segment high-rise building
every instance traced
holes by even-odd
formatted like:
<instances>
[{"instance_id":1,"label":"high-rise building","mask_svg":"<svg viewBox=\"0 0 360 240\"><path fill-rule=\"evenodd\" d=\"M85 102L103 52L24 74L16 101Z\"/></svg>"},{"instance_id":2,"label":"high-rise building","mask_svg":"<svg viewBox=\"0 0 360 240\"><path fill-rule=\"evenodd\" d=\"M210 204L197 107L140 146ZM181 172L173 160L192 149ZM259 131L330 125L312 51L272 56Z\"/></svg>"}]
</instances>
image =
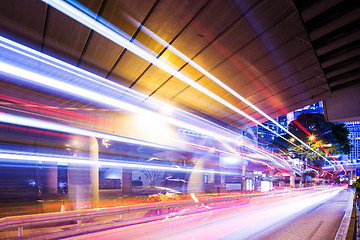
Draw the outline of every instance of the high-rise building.
<instances>
[{"instance_id":1,"label":"high-rise building","mask_svg":"<svg viewBox=\"0 0 360 240\"><path fill-rule=\"evenodd\" d=\"M360 121L356 121L354 122L343 122L346 126L350 133L349 138L353 147L349 155L345 155L340 157L341 159L345 159L352 162L356 161L360 162ZM276 148L271 144L277 135L260 126L255 126L251 128L244 131L244 135L254 140L257 140L259 146L272 151L276 151ZM323 114L323 106L322 102L318 102L300 109L296 110L292 112L274 119L276 121L286 129L287 129L288 124L298 117L300 115L306 113L318 113ZM281 135L285 133L283 130L270 121L268 121L262 124L274 132L275 132Z\"/></svg>"},{"instance_id":2,"label":"high-rise building","mask_svg":"<svg viewBox=\"0 0 360 240\"><path fill-rule=\"evenodd\" d=\"M258 146L269 150L274 151L277 149L273 146L273 142L277 135L278 134L283 135L281 134L285 134L285 131L283 130L278 126L272 122L268 121L262 124L267 128L265 128L261 126L254 126L248 130L244 131L244 135L249 138L252 139L257 139ZM274 119L277 122L283 127L286 129L288 124L287 119L287 115L283 115ZM271 131L267 130L270 129Z\"/></svg>"},{"instance_id":3,"label":"high-rise building","mask_svg":"<svg viewBox=\"0 0 360 240\"><path fill-rule=\"evenodd\" d=\"M348 122L346 123L346 127L349 131L349 137L351 144L353 147L349 155L348 154L348 159L352 162L357 161L355 162L360 162L360 121L351 121L353 122Z\"/></svg>"}]
</instances>

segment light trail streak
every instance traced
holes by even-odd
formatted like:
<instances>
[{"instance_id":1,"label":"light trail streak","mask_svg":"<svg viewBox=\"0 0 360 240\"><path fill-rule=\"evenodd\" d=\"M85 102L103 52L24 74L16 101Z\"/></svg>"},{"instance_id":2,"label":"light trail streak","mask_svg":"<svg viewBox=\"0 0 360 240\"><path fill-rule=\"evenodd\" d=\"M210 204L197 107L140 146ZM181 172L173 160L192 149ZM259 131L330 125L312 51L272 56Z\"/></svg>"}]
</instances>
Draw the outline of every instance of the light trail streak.
<instances>
[{"instance_id":1,"label":"light trail streak","mask_svg":"<svg viewBox=\"0 0 360 240\"><path fill-rule=\"evenodd\" d=\"M138 107L118 100L98 93L93 91L88 90L74 85L63 82L59 80L36 73L13 65L2 62L0 62L0 69L1 71L10 75L15 76L20 78L24 78L40 85L52 86L53 88L75 95L80 96L91 101L94 99L101 99L101 101L109 105L121 108L130 111L134 111L135 108L139 113L142 109Z\"/></svg>"},{"instance_id":2,"label":"light trail streak","mask_svg":"<svg viewBox=\"0 0 360 240\"><path fill-rule=\"evenodd\" d=\"M57 133L43 130L40 130L27 128L15 126L11 126L3 124L0 124L0 128L7 129L12 129L23 133L24 132L29 132L37 134L42 134L42 135L46 134L46 135L59 137L64 138L69 138L72 136L70 135L61 133ZM84 137L83 140L88 139Z\"/></svg>"},{"instance_id":3,"label":"light trail streak","mask_svg":"<svg viewBox=\"0 0 360 240\"><path fill-rule=\"evenodd\" d=\"M190 151L187 149L181 149L174 147L138 140L104 133L77 128L60 124L22 117L8 114L0 112L0 121L6 123L14 124L24 126L62 132L97 138L113 140L118 142L122 142L150 147L165 149L181 151ZM243 158L255 163L258 163L266 166L271 169L275 169L271 165L266 163L262 161L256 160L242 156Z\"/></svg>"},{"instance_id":4,"label":"light trail streak","mask_svg":"<svg viewBox=\"0 0 360 240\"><path fill-rule=\"evenodd\" d=\"M336 171L337 174L340 170L341 168L344 172L344 176L346 173L346 171L344 167L327 151L326 150L323 146L320 145L320 148L330 157L336 162L339 167L339 170ZM294 118L294 123L307 135L310 137L313 135L300 123L300 122L295 119ZM316 138L313 140L316 142L318 142Z\"/></svg>"},{"instance_id":5,"label":"light trail streak","mask_svg":"<svg viewBox=\"0 0 360 240\"><path fill-rule=\"evenodd\" d=\"M100 34L119 45L127 49L142 58L163 70L189 85L217 101L218 102L238 113L243 116L263 127L269 131L282 138L292 144L289 140L268 128L264 125L222 98L217 95L201 85L194 81L177 70L171 67L160 59L141 48L134 43L115 31L111 28L103 24L105 20L103 20L100 22L95 19L89 15L90 10L87 10L86 13L63 1L43 0L46 3L57 9L72 18ZM299 139L299 141L309 147L304 143ZM91 15L95 16L93 13ZM328 161L325 157L324 159ZM329 163L333 165L330 161ZM293 137L297 138L296 136ZM318 154L317 152L314 153ZM321 155L318 156L322 157Z\"/></svg>"},{"instance_id":6,"label":"light trail streak","mask_svg":"<svg viewBox=\"0 0 360 240\"><path fill-rule=\"evenodd\" d=\"M216 151L216 152L225 154L240 158L240 159L244 159L248 161L252 162L256 164L260 164L265 166L269 168L270 169L275 169L274 167L267 163L263 161L256 160L250 157L246 157L246 156L240 153L231 151L231 152L224 151L220 149L212 147L209 147L191 143L188 143L188 145L192 146L199 149L209 151L207 152L212 152ZM272 161L274 160L272 159L268 159ZM278 162L274 162L277 164L278 166ZM290 169L291 169L290 165L289 168ZM282 167L284 166L279 165Z\"/></svg>"},{"instance_id":7,"label":"light trail streak","mask_svg":"<svg viewBox=\"0 0 360 240\"><path fill-rule=\"evenodd\" d=\"M173 167L167 167L163 165L146 164L136 163L130 163L112 160L104 158L100 158L99 161L93 160L89 160L89 158L84 158L72 156L68 156L51 154L43 154L27 152L10 151L6 151L0 150L0 160L3 162L7 162L11 161L13 164L15 160L21 162L23 161L28 162L48 162L73 164L86 165L107 166L122 167L140 169L148 169L165 170L169 170L179 172L190 172L207 173L211 173L231 175L238 174L234 172L217 171L210 169L196 169Z\"/></svg>"},{"instance_id":8,"label":"light trail streak","mask_svg":"<svg viewBox=\"0 0 360 240\"><path fill-rule=\"evenodd\" d=\"M37 103L12 97L6 95L0 94L0 98L8 101L16 103L21 104L24 108L44 113L48 113L57 116L69 118L76 120L87 121L85 122L94 123L98 123L101 121L107 121L107 119L99 118L94 117L90 115L81 114L73 111L64 110L60 108L57 108Z\"/></svg>"},{"instance_id":9,"label":"light trail streak","mask_svg":"<svg viewBox=\"0 0 360 240\"><path fill-rule=\"evenodd\" d=\"M309 169L309 172L311 172L315 173L315 177L318 177L319 175L318 171L317 171L314 169Z\"/></svg>"},{"instance_id":10,"label":"light trail streak","mask_svg":"<svg viewBox=\"0 0 360 240\"><path fill-rule=\"evenodd\" d=\"M279 227L285 227L285 225L299 216L306 215L313 209L328 201L345 188L343 187L335 187L331 188L316 188L304 191L284 191L284 194L280 194L263 196L250 196L254 201L246 202L242 200L211 206L211 210L204 205L201 210L194 213L185 209L180 211L167 214L165 217L144 223L144 220L138 220L139 225L123 226L125 227L91 233L73 237L65 238L74 240L79 239L105 240L120 239L169 239L173 240L194 239L258 239L265 234L269 233ZM312 236L314 232L312 227L308 233ZM200 206L203 198L197 198ZM328 213L323 216L328 217Z\"/></svg>"},{"instance_id":11,"label":"light trail streak","mask_svg":"<svg viewBox=\"0 0 360 240\"><path fill-rule=\"evenodd\" d=\"M149 103L156 106L158 108L162 108L165 104L153 98L148 100L148 96L142 94L107 79L101 77L77 67L32 49L0 36L0 46L11 51L45 64L63 71L80 78L84 78L85 80L81 86L80 82L78 86L84 87L89 81L97 84L96 87L102 86L110 89L115 91L117 96L124 94L128 95L135 99ZM230 133L237 136L237 133L202 118L195 115L173 107L172 108L186 116L191 119L206 125L212 128L216 128L224 133ZM61 81L65 81L67 79L61 78ZM73 84L75 82L68 82ZM27 76L22 76L25 78ZM199 129L196 131L200 131Z\"/></svg>"},{"instance_id":12,"label":"light trail streak","mask_svg":"<svg viewBox=\"0 0 360 240\"><path fill-rule=\"evenodd\" d=\"M160 148L172 150L176 150L181 151L181 149L174 147L143 141L130 138L123 137L115 135L109 134L78 128L56 123L49 122L35 119L27 118L19 116L8 114L0 112L0 121L6 123L36 128L45 129L53 131L63 132L68 133L85 136L98 138L102 139L106 139L113 140L118 142L122 142L139 145L143 145L149 147Z\"/></svg>"},{"instance_id":13,"label":"light trail streak","mask_svg":"<svg viewBox=\"0 0 360 240\"><path fill-rule=\"evenodd\" d=\"M110 40L127 49L142 58L163 70L196 89L236 112L268 130L269 131L282 138L294 146L292 142L268 128L260 122L250 116L233 105L204 87L162 61L155 56L144 50L122 35L117 33L119 31L113 31L114 27L109 27L110 23L104 25L105 20L98 21L98 16L85 8L87 11L81 10L80 11L78 3L76 8L71 5L71 1L67 3L63 1L43 0L43 1L79 22L102 35ZM330 165L334 164L314 150L304 142L297 137L282 126L261 110L223 83L218 79L196 64L190 59L186 57L186 61L192 64L196 68L212 80L225 89L259 113L278 126L301 143L330 164ZM165 45L166 41L159 41ZM179 56L183 57L183 53ZM170 44L166 44L167 47ZM92 17L96 16L96 18Z\"/></svg>"},{"instance_id":14,"label":"light trail streak","mask_svg":"<svg viewBox=\"0 0 360 240\"><path fill-rule=\"evenodd\" d=\"M211 136L217 139L222 139L237 144L244 144L244 140L238 140L239 134L235 138L233 135L227 136L175 119L165 116L159 114L137 106L116 99L96 92L91 90L80 87L81 83L80 81L77 86L72 79L68 84L64 78L58 79L25 69L6 62L0 62L0 71L9 75L24 79L38 85L49 87L52 89L77 96L90 101L94 101L114 107L141 114L148 113L162 118L167 122L179 127L183 127L189 129ZM108 82L105 81L106 79L102 82L100 77L87 72L60 61L11 41L5 38L0 38L1 41L4 41L0 45L5 48L35 60L41 60L42 63L50 64L58 69L65 70L80 77L85 77L85 79L93 81L97 84L102 84L100 85L108 87ZM259 149L259 148L246 144L247 147L267 157L272 160L273 155ZM121 89L122 86L114 83L109 86L115 90L118 88ZM209 127L217 128L217 125L208 125L209 120L204 123ZM229 134L234 134L230 130ZM123 93L122 89L120 92Z\"/></svg>"},{"instance_id":15,"label":"light trail streak","mask_svg":"<svg viewBox=\"0 0 360 240\"><path fill-rule=\"evenodd\" d=\"M190 218L184 218L183 222L179 222L177 230L172 232L171 239L175 240L186 239L257 239L256 236L263 234L270 230L275 226L285 221L289 221L299 214L304 212L330 199L338 194L344 187L323 190L315 193L289 197L290 196L277 196L278 200L266 198L262 199L258 206L252 205L241 207L235 205L227 204L227 208L214 211L211 218L203 222L195 221ZM158 239L166 239L166 233L158 234ZM190 221L188 224L185 220Z\"/></svg>"},{"instance_id":16,"label":"light trail streak","mask_svg":"<svg viewBox=\"0 0 360 240\"><path fill-rule=\"evenodd\" d=\"M56 117L53 115L46 115L40 114L36 112L31 112L31 116L33 117L35 116L41 118L46 117L48 121L48 119L54 120L57 122L64 122L68 123L73 124L79 121L74 121L70 119L67 119ZM14 112L16 112L16 114L22 114L29 115L29 111L28 111L24 109L19 109L8 107L0 106L0 110L1 109L6 111L7 110L13 114L15 115ZM88 125L89 124L83 123L84 126L84 124ZM1 123L1 118L0 121Z\"/></svg>"},{"instance_id":17,"label":"light trail streak","mask_svg":"<svg viewBox=\"0 0 360 240\"><path fill-rule=\"evenodd\" d=\"M330 173L322 169L315 167L315 166L304 163L303 164L310 167L321 171L325 173L330 174L333 178L333 174Z\"/></svg>"},{"instance_id":18,"label":"light trail streak","mask_svg":"<svg viewBox=\"0 0 360 240\"><path fill-rule=\"evenodd\" d=\"M153 32L149 29L124 12L123 13L132 24L139 27L140 25L142 31L172 52L182 59L187 63L193 67L217 84L237 98L258 112L269 120L281 129L293 137L308 148L314 152L318 155L322 157L308 145L302 141L296 136L286 129L280 124L273 119L260 109L258 108L231 88L224 83L219 79L210 73L188 57ZM344 168L334 159L342 169L346 172ZM291 144L293 144L292 142L287 140L288 139L282 138L287 141ZM305 132L310 136L310 134L305 128ZM261 124L258 124L263 127L265 127ZM73 5L72 1L69 2ZM329 153L327 154L332 157ZM298 124L296 120L294 121ZM325 152L327 150L323 149ZM327 161L324 157L323 159ZM76 6L79 7L79 4Z\"/></svg>"}]
</instances>

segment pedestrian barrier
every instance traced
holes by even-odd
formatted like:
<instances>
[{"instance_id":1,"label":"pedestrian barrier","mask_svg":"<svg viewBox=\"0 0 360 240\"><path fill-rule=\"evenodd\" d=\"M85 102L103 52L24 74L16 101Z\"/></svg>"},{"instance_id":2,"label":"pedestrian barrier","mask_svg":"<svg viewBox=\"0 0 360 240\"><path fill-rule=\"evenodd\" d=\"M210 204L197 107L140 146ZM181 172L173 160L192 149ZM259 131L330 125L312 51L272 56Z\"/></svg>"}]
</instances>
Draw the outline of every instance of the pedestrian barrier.
<instances>
[{"instance_id":1,"label":"pedestrian barrier","mask_svg":"<svg viewBox=\"0 0 360 240\"><path fill-rule=\"evenodd\" d=\"M49 226L66 222L76 222L78 227L81 227L81 223L86 219L116 215L120 215L118 219L123 220L123 215L125 214L139 212L156 212L159 216L163 210L169 211L169 209L177 209L191 207L197 208L200 206L204 206L211 203L223 203L231 201L242 200L246 199L247 195L235 195L237 196L218 197L202 200L200 204L191 200L185 200L173 202L165 202L149 203L131 206L123 206L103 208L87 209L71 211L64 211L62 206L60 212L52 213L28 215L7 217L0 219L0 231L14 229L18 228L18 237L24 236L24 228L28 228L38 226ZM256 196L262 196L266 194L260 194Z\"/></svg>"}]
</instances>

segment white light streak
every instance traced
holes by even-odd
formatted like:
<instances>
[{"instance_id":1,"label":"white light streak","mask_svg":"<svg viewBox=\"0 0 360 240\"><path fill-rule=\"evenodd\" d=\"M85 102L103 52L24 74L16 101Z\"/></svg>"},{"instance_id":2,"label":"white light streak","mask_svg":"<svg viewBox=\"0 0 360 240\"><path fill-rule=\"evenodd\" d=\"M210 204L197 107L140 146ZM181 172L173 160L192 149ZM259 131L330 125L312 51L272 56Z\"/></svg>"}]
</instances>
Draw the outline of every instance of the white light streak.
<instances>
[{"instance_id":1,"label":"white light streak","mask_svg":"<svg viewBox=\"0 0 360 240\"><path fill-rule=\"evenodd\" d=\"M71 156L58 155L50 154L39 154L28 152L6 151L0 150L0 161L5 162L11 161L28 162L44 162L42 163L52 162L64 164L65 163L69 164L88 165L104 166L123 167L137 169L148 169L165 170L169 170L179 172L187 172L210 173L232 175L237 174L232 172L219 171L215 171L211 169L196 169L173 167L169 167L161 165L142 164L138 162L134 163L123 162L119 161L110 161L110 159L99 159L99 161L90 160L89 158L83 158Z\"/></svg>"},{"instance_id":2,"label":"white light streak","mask_svg":"<svg viewBox=\"0 0 360 240\"><path fill-rule=\"evenodd\" d=\"M67 3L62 1L44 0L43 1L74 19L97 32L110 40L127 49L142 58L179 79L222 104L226 106L236 112L245 117L277 135L277 133L269 129L258 121L236 107L220 97L201 85L194 81L177 70L171 67L155 56L137 46L132 42L125 38L106 26L92 18L86 14L76 9Z\"/></svg>"},{"instance_id":3,"label":"white light streak","mask_svg":"<svg viewBox=\"0 0 360 240\"><path fill-rule=\"evenodd\" d=\"M115 135L93 131L88 130L69 126L61 124L44 121L35 119L27 118L19 116L3 113L0 112L0 122L30 127L50 130L68 133L97 138L111 140L119 142L123 142L133 144L146 146L148 147L161 148L173 150L181 150L181 149L169 146L139 140L130 138L123 137Z\"/></svg>"},{"instance_id":4,"label":"white light streak","mask_svg":"<svg viewBox=\"0 0 360 240\"><path fill-rule=\"evenodd\" d=\"M260 122L217 95L170 66L155 56L155 53L151 54L133 43L107 26L99 22L85 13L80 11L64 1L48 0L43 0L43 1L79 22L121 46L127 49L142 58L170 74L220 103L266 129L269 131L282 138L291 144L296 145L287 139L268 128ZM196 67L199 66L200 71L212 80L235 96L239 99L258 112L292 136L309 149L329 163L335 167L331 162L294 135L287 130L266 114L230 88L198 65L192 62Z\"/></svg>"},{"instance_id":5,"label":"white light streak","mask_svg":"<svg viewBox=\"0 0 360 240\"><path fill-rule=\"evenodd\" d=\"M224 83L219 79L210 73L188 57L157 35L149 29L142 25L141 30L162 45L192 66L211 80L217 84L237 98L258 112L284 131L311 150L312 151L325 160L329 162L329 161L295 135L286 129L272 118L260 109L236 92L231 88ZM131 22L136 26L140 26L141 24L133 18L127 14L123 13L128 19ZM240 113L242 115L254 122L263 127L264 125L255 120L244 115ZM291 144L297 146L293 142L286 139L282 138ZM272 131L266 127L267 130ZM277 135L281 137L278 133Z\"/></svg>"},{"instance_id":6,"label":"white light streak","mask_svg":"<svg viewBox=\"0 0 360 240\"><path fill-rule=\"evenodd\" d=\"M216 139L223 140L237 144L243 143L243 141L237 138L241 135L233 136L226 136L179 120L150 111L146 109L116 99L90 90L80 86L81 82L80 81L78 87L72 77L70 83L66 78L58 79L44 75L39 71L35 72L9 63L0 61L0 71L4 73L27 81L37 85L44 86L56 91L60 91L69 94L80 97L87 100L104 104L108 106L126 110L132 112L144 114L145 113L160 117L165 121L176 126L193 130L215 138ZM84 77L88 80L93 81L104 86L108 86L108 82L102 81L102 78L77 68L41 53L35 51L31 49L0 37L0 46L27 57L55 67L58 69L69 72L79 77ZM273 156L261 150L254 146L247 144L246 147L263 155L268 157L271 161ZM206 120L205 124L207 128L211 127L216 128L217 126ZM115 93L117 89L121 90L121 84L118 88L114 83L109 86L114 87ZM17 124L18 120L11 122ZM3 119L7 122L8 117ZM41 128L42 124L37 125ZM192 115L191 115L191 117L197 117ZM228 132L234 134L230 131Z\"/></svg>"}]
</instances>

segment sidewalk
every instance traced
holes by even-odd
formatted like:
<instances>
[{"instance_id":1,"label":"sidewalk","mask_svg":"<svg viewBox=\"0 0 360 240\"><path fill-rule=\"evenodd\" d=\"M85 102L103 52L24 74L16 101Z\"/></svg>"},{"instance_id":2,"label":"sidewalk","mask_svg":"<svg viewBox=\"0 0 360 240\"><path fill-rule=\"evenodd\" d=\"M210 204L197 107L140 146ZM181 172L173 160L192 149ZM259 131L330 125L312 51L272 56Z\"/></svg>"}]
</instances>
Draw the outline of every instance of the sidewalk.
<instances>
[{"instance_id":1,"label":"sidewalk","mask_svg":"<svg viewBox=\"0 0 360 240\"><path fill-rule=\"evenodd\" d=\"M356 212L355 219L356 231L355 229L356 239L354 236L354 239L360 240L360 231L359 233L360 225L359 221L360 217L360 200L358 197L356 200Z\"/></svg>"}]
</instances>

